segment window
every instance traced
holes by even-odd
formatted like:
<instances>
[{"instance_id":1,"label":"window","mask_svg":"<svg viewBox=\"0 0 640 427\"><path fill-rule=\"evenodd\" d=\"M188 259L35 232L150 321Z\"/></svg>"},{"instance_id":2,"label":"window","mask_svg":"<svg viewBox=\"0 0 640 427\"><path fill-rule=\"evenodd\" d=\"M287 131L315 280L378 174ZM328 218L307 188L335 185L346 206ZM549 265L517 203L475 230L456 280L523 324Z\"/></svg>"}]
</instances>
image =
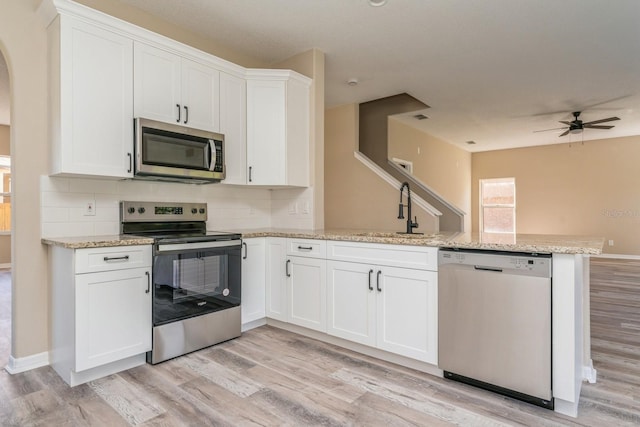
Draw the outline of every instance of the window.
<instances>
[{"instance_id":1,"label":"window","mask_svg":"<svg viewBox=\"0 0 640 427\"><path fill-rule=\"evenodd\" d=\"M515 191L515 178L501 178L497 179L480 179L480 230L484 233L515 233L515 224L516 220L515 213L516 202Z\"/></svg>"}]
</instances>

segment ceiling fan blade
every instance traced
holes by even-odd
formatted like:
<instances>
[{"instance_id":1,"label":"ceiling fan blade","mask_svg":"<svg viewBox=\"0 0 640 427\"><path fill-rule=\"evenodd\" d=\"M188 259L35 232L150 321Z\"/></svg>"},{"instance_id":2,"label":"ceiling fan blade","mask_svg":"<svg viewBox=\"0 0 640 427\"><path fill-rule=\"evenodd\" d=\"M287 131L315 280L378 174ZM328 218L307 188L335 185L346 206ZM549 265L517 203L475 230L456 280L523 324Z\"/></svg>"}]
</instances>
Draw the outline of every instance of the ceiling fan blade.
<instances>
[{"instance_id":1,"label":"ceiling fan blade","mask_svg":"<svg viewBox=\"0 0 640 427\"><path fill-rule=\"evenodd\" d=\"M583 124L584 129L585 128L598 129L610 129L614 127L613 125L599 125Z\"/></svg>"},{"instance_id":2,"label":"ceiling fan blade","mask_svg":"<svg viewBox=\"0 0 640 427\"><path fill-rule=\"evenodd\" d=\"M567 130L563 133L558 136L560 137L564 136L570 133L570 130L569 129Z\"/></svg>"},{"instance_id":3,"label":"ceiling fan blade","mask_svg":"<svg viewBox=\"0 0 640 427\"><path fill-rule=\"evenodd\" d=\"M559 122L564 124L567 125L571 125L571 122L567 121L559 121Z\"/></svg>"},{"instance_id":4,"label":"ceiling fan blade","mask_svg":"<svg viewBox=\"0 0 640 427\"><path fill-rule=\"evenodd\" d=\"M566 125L565 127L554 128L541 130L537 130L533 131L535 133L551 131L559 130L564 129L566 129Z\"/></svg>"},{"instance_id":5,"label":"ceiling fan blade","mask_svg":"<svg viewBox=\"0 0 640 427\"><path fill-rule=\"evenodd\" d=\"M585 125L587 125L602 123L612 121L621 120L617 117L610 117L608 118L603 119L587 122L583 123L583 127Z\"/></svg>"}]
</instances>

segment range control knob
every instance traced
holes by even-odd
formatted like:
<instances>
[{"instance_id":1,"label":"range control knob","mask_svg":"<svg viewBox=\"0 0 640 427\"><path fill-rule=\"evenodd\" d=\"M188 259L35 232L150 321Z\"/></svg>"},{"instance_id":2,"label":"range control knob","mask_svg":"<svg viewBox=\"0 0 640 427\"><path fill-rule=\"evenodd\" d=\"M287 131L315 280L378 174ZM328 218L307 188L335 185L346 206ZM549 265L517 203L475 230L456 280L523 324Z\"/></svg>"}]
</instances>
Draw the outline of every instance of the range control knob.
<instances>
[{"instance_id":1,"label":"range control knob","mask_svg":"<svg viewBox=\"0 0 640 427\"><path fill-rule=\"evenodd\" d=\"M129 207L127 211L128 211L129 214L131 214L135 213L135 208L133 207Z\"/></svg>"},{"instance_id":2,"label":"range control knob","mask_svg":"<svg viewBox=\"0 0 640 427\"><path fill-rule=\"evenodd\" d=\"M200 214L204 214L205 213L205 209L204 208L200 208L199 211Z\"/></svg>"},{"instance_id":3,"label":"range control knob","mask_svg":"<svg viewBox=\"0 0 640 427\"><path fill-rule=\"evenodd\" d=\"M144 207L140 207L139 209L138 207L138 213L141 214L145 213L146 209Z\"/></svg>"},{"instance_id":4,"label":"range control knob","mask_svg":"<svg viewBox=\"0 0 640 427\"><path fill-rule=\"evenodd\" d=\"M197 213L197 209L196 208L192 208L191 211L192 214L196 214Z\"/></svg>"}]
</instances>

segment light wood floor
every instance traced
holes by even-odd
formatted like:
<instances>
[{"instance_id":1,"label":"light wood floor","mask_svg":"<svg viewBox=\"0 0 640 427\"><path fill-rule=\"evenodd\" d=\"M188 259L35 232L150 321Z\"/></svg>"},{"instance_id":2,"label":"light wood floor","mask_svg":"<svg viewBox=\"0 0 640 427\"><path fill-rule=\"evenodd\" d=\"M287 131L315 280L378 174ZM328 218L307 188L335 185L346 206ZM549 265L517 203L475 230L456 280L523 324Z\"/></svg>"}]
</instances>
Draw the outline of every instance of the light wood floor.
<instances>
[{"instance_id":1,"label":"light wood floor","mask_svg":"<svg viewBox=\"0 0 640 427\"><path fill-rule=\"evenodd\" d=\"M0 426L48 426L71 425L122 426L279 425L302 426L310 425L337 426L349 425L378 426L497 426L510 425L545 426L640 426L640 262L594 260L592 266L593 357L598 373L598 384L584 384L579 418L575 419L504 397L384 362L268 326L245 332L241 338L154 366L146 365L70 389L48 366L12 376L0 371Z\"/></svg>"}]
</instances>

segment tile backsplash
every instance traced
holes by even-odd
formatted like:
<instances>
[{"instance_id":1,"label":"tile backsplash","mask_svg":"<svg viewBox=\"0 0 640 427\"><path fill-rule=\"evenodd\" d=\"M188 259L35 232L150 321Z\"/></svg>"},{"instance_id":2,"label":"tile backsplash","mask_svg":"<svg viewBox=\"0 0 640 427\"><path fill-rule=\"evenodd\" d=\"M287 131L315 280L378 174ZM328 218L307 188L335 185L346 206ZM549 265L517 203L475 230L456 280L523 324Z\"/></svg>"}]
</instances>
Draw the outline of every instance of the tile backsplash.
<instances>
[{"instance_id":1,"label":"tile backsplash","mask_svg":"<svg viewBox=\"0 0 640 427\"><path fill-rule=\"evenodd\" d=\"M41 237L59 237L109 235L119 234L119 200L150 201L206 202L208 206L208 217L207 226L208 230L237 231L259 228L282 228L313 229L313 188L295 189L268 189L220 184L198 185L126 180L121 181L41 176ZM92 202L94 207L94 215L87 215L87 206Z\"/></svg>"}]
</instances>

